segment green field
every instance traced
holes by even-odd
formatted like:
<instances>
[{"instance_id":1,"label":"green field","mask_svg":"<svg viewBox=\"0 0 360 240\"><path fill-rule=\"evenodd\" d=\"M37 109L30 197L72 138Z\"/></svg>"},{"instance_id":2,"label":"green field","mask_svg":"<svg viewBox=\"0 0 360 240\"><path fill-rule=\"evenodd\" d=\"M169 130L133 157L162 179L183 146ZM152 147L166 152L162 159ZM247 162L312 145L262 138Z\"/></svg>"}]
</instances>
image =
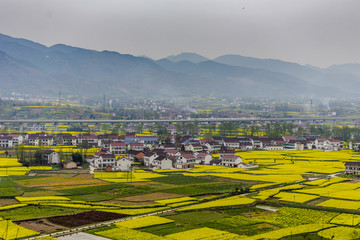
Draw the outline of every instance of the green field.
<instances>
[{"instance_id":1,"label":"green field","mask_svg":"<svg viewBox=\"0 0 360 240\"><path fill-rule=\"evenodd\" d=\"M119 233L130 238L134 236L144 239L159 239L182 238L201 239L202 232L206 239L282 239L325 239L330 235L342 230L350 234L359 230L360 214L359 194L360 184L359 179L341 175L329 179L329 174L341 172L345 161L350 158L358 162L360 155L350 151L330 152L308 151L277 151L271 152L255 151L253 152L237 152L248 162L256 161L261 167L254 169L237 169L215 166L201 165L192 170L180 172L152 173L140 167L136 169L137 178L132 182L113 183L118 179L122 180L124 173L119 174L109 173L102 175L112 177L108 182L83 172L75 174L61 170L36 171L36 176L10 176L0 177L0 218L19 221L69 215L86 211L98 211L131 215L139 215L176 208L175 211L157 215L172 221L146 222L146 218L140 227L132 230L131 227L117 226L91 230L91 233L120 240ZM269 206L278 210L274 211L256 208L260 205ZM307 178L319 178L313 182Z\"/></svg>"}]
</instances>

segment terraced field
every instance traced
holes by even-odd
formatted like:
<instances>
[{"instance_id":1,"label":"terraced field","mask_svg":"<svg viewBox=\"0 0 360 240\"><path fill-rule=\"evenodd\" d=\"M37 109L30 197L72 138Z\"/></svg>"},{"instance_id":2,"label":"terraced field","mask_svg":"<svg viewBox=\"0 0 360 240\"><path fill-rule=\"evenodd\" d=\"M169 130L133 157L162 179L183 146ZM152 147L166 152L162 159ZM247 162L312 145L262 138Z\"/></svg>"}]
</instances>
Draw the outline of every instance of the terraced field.
<instances>
[{"instance_id":1,"label":"terraced field","mask_svg":"<svg viewBox=\"0 0 360 240\"><path fill-rule=\"evenodd\" d=\"M283 151L271 152L259 151L238 153L246 162L260 164L258 169L239 169L214 166L197 166L193 170L151 172L138 168L129 178L129 173L97 173L93 176L84 172L77 174L42 168L26 168L26 172L35 171L34 176L8 174L0 177L0 222L7 230L0 233L0 237L8 239L36 235L48 231L40 227L41 223L52 222L58 225L59 229L66 228L76 214L85 214L91 211L95 217L114 214L115 218L140 215L174 209L174 211L151 218L146 217L88 231L89 233L113 239L288 239L330 239L334 236L346 236L356 237L360 229L360 198L358 192L360 188L360 181L355 177L341 175L346 161L360 161L360 155L354 152L345 150L338 152L298 151ZM19 167L15 160L5 160L0 167L11 169ZM271 206L278 211L270 211L257 208L258 205ZM30 220L39 224L24 224ZM80 224L91 224L103 218L93 221ZM330 177L334 172L340 175Z\"/></svg>"}]
</instances>

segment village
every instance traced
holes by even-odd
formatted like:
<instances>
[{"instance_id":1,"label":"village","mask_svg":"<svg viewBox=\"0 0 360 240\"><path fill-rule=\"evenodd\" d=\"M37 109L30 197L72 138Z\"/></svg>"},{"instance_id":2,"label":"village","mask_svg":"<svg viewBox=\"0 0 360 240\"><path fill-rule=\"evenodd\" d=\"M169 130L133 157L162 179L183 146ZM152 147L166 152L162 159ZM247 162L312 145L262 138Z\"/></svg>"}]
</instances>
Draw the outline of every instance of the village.
<instances>
[{"instance_id":1,"label":"village","mask_svg":"<svg viewBox=\"0 0 360 240\"><path fill-rule=\"evenodd\" d=\"M44 132L32 134L4 134L0 136L0 147L10 153L12 149L16 149L19 156L19 149L23 149L23 146L32 147L40 147L40 160L33 164L60 165L68 169L78 168L84 163L89 165L90 174L96 171L132 171L133 166L138 165L142 166L149 170L188 169L194 168L194 165L208 165L241 168L257 168L256 162L246 163L242 162L241 152L248 151L311 150L338 151L344 148L344 141L337 139L315 138L299 138L292 136L286 136L274 138L263 136L253 136L241 138L229 137L212 137L208 139L196 137L189 135L177 135L175 127L171 126L166 129L171 133L166 140L160 139L157 135L141 134L129 132L122 135L114 134L89 134L83 133L74 135L70 133L61 133L52 135ZM64 158L63 153L56 150L60 146L76 146L85 149L90 148L99 150L93 154L86 151L71 158ZM350 141L348 148L358 150L360 143Z\"/></svg>"}]
</instances>

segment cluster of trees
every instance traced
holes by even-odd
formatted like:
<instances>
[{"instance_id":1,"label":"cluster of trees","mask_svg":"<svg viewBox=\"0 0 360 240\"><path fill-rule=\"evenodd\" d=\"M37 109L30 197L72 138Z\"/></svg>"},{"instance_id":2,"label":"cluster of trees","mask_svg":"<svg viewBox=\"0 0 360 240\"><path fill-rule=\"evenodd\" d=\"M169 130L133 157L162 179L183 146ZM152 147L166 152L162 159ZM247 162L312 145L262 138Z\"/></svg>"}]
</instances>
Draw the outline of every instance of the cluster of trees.
<instances>
[{"instance_id":1,"label":"cluster of trees","mask_svg":"<svg viewBox=\"0 0 360 240\"><path fill-rule=\"evenodd\" d=\"M48 160L44 157L45 149L39 149L33 150L35 149L24 148L23 144L15 147L15 150L16 156L19 160L19 162L23 164L25 166L44 166L49 165ZM87 153L87 149L80 146L80 154L79 152L71 153L67 153L59 152L60 158L60 159L64 161L67 160L71 160L75 162L79 165L83 165L85 157Z\"/></svg>"},{"instance_id":2,"label":"cluster of trees","mask_svg":"<svg viewBox=\"0 0 360 240\"><path fill-rule=\"evenodd\" d=\"M320 137L332 139L333 138L337 138L346 141L350 139L360 140L360 127L336 126L323 125L321 126L310 125L305 127L296 125L297 124L286 122L281 123L277 122L272 124L268 123L263 125L250 125L240 124L236 122L224 122L219 125L215 125L211 124L205 126L207 133L205 137L209 138L209 137L217 135L217 129L218 131L218 135L223 136L236 136L240 135L245 137L252 136L258 136L262 131L266 136L271 137L291 136L300 137Z\"/></svg>"}]
</instances>

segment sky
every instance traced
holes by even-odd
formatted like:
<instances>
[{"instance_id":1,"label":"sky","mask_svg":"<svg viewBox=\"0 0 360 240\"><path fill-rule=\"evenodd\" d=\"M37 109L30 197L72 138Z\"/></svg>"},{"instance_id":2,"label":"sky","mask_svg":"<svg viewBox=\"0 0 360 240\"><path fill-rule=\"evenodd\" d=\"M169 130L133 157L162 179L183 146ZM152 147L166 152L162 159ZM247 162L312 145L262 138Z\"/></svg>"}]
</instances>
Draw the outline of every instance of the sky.
<instances>
[{"instance_id":1,"label":"sky","mask_svg":"<svg viewBox=\"0 0 360 240\"><path fill-rule=\"evenodd\" d=\"M271 58L323 67L334 64L353 63L360 63L360 27L359 0L0 0L0 33L14 37L28 39L49 46L60 43L89 49L117 51L123 54L144 55L157 59L185 52L194 52L211 59L227 54L236 54L259 58Z\"/></svg>"}]
</instances>

